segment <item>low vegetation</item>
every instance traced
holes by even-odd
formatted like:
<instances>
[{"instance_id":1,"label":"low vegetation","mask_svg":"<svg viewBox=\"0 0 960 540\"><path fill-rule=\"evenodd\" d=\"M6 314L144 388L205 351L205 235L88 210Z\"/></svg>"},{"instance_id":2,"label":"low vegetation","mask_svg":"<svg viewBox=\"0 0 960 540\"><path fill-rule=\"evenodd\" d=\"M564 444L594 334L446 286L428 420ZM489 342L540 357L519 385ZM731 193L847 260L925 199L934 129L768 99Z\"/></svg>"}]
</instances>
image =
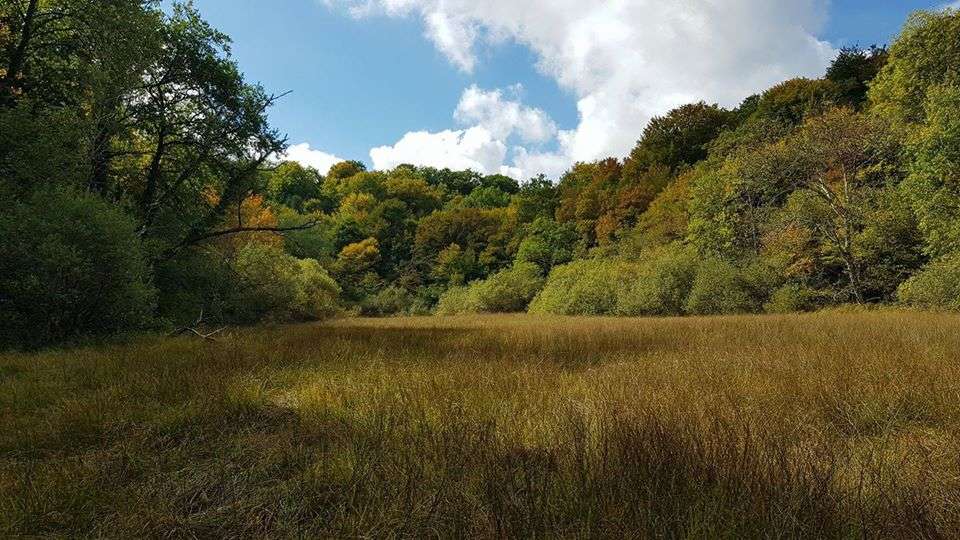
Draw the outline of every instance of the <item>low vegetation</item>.
<instances>
[{"instance_id":1,"label":"low vegetation","mask_svg":"<svg viewBox=\"0 0 960 540\"><path fill-rule=\"evenodd\" d=\"M210 343L193 339L143 338L131 343L0 357L0 536L223 537L790 537L947 538L960 536L960 367L960 320L956 316L903 312L822 313L807 315L669 319L540 318L523 315L342 320L323 324L244 330Z\"/></svg>"}]
</instances>

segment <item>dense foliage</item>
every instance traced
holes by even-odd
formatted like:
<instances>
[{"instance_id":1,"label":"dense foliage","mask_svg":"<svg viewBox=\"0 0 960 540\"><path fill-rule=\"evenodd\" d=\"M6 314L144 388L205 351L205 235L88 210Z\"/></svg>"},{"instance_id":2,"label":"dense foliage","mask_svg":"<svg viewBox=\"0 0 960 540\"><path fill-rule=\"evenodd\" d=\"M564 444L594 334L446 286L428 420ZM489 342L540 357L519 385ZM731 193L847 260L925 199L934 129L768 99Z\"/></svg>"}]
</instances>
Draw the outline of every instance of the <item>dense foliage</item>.
<instances>
[{"instance_id":1,"label":"dense foliage","mask_svg":"<svg viewBox=\"0 0 960 540\"><path fill-rule=\"evenodd\" d=\"M317 319L348 311L371 315L523 311L564 314L661 315L800 311L846 303L904 303L931 308L956 308L960 303L951 281L960 251L960 16L956 10L916 13L891 48L843 49L821 80L791 79L746 100L733 111L703 102L681 106L651 121L629 157L576 164L555 183L541 176L522 183L504 176L403 165L392 170L370 171L356 160L338 164L325 174L293 162L277 163L286 143L266 122L266 109L277 99L245 80L230 56L229 39L206 24L188 3L165 11L151 0L15 0L0 7L4 31L0 33L0 196L11 210L0 221L0 240L9 250L1 262L0 313L6 344L34 345L204 317L226 323ZM45 327L27 339L23 328Z\"/></svg>"}]
</instances>

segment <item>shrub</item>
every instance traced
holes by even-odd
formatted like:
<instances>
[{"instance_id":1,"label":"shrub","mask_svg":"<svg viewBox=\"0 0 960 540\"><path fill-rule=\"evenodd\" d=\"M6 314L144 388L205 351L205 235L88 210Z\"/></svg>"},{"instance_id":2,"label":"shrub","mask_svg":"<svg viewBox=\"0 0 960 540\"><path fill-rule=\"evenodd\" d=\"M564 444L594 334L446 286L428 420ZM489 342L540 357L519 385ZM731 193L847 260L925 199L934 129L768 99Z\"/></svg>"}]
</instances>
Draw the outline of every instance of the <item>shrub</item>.
<instances>
[{"instance_id":1,"label":"shrub","mask_svg":"<svg viewBox=\"0 0 960 540\"><path fill-rule=\"evenodd\" d=\"M294 318L309 320L320 320L333 317L338 312L338 297L340 293L340 288L334 280L316 260L308 259L297 259L298 271L295 277L296 293L290 312Z\"/></svg>"},{"instance_id":2,"label":"shrub","mask_svg":"<svg viewBox=\"0 0 960 540\"><path fill-rule=\"evenodd\" d=\"M316 261L309 259L296 259L274 246L250 244L240 249L234 265L241 278L239 286L243 292L239 299L240 303L236 312L238 322L252 323L264 320L279 321L317 320L329 317L336 313L340 289L334 281Z\"/></svg>"},{"instance_id":3,"label":"shrub","mask_svg":"<svg viewBox=\"0 0 960 540\"><path fill-rule=\"evenodd\" d=\"M781 314L814 311L820 305L822 298L822 294L812 288L799 284L786 284L779 288L772 293L769 300L764 306L764 310L769 313L779 313Z\"/></svg>"},{"instance_id":4,"label":"shrub","mask_svg":"<svg viewBox=\"0 0 960 540\"><path fill-rule=\"evenodd\" d=\"M678 315L682 313L695 276L698 262L695 252L686 246L672 245L645 253L639 263L636 278L621 285L616 283L609 284L610 288L622 287L618 296L617 314L630 316L651 315L655 316Z\"/></svg>"},{"instance_id":5,"label":"shrub","mask_svg":"<svg viewBox=\"0 0 960 540\"><path fill-rule=\"evenodd\" d=\"M898 298L902 303L916 307L955 310L960 311L960 254L956 254L948 258L931 263L923 270L908 280L899 287Z\"/></svg>"},{"instance_id":6,"label":"shrub","mask_svg":"<svg viewBox=\"0 0 960 540\"><path fill-rule=\"evenodd\" d=\"M396 286L390 286L379 291L372 296L365 299L360 306L360 311L361 315L375 317L387 316L410 312L416 300L414 296L404 288Z\"/></svg>"},{"instance_id":7,"label":"shrub","mask_svg":"<svg viewBox=\"0 0 960 540\"><path fill-rule=\"evenodd\" d=\"M0 260L0 345L33 347L44 346L83 336L97 336L141 328L150 322L155 295L142 247L132 219L122 211L94 195L47 188L36 193L23 202L8 204L0 217L0 234L4 253Z\"/></svg>"},{"instance_id":8,"label":"shrub","mask_svg":"<svg viewBox=\"0 0 960 540\"><path fill-rule=\"evenodd\" d=\"M436 308L436 314L441 315L454 315L468 313L480 313L482 309L476 286L471 285L467 286L456 286L452 287L442 294Z\"/></svg>"},{"instance_id":9,"label":"shrub","mask_svg":"<svg viewBox=\"0 0 960 540\"><path fill-rule=\"evenodd\" d=\"M749 313L757 312L761 309L762 301L757 290L752 286L744 272L729 262L719 259L712 258L702 261L699 265L685 308L688 313L696 315L711 315Z\"/></svg>"},{"instance_id":10,"label":"shrub","mask_svg":"<svg viewBox=\"0 0 960 540\"><path fill-rule=\"evenodd\" d=\"M466 287L456 287L449 290L441 297L437 313L447 315L461 313L507 313L524 311L543 285L544 281L540 274L540 267L531 263L517 263L512 267L499 272L482 281L475 282Z\"/></svg>"},{"instance_id":11,"label":"shrub","mask_svg":"<svg viewBox=\"0 0 960 540\"><path fill-rule=\"evenodd\" d=\"M203 250L186 250L177 257L164 262L157 267L155 279L158 290L158 314L166 324L180 326L193 322L202 313L205 321L213 323L224 323L237 321L237 311L242 305L242 292L235 282L236 276L228 260L214 253Z\"/></svg>"},{"instance_id":12,"label":"shrub","mask_svg":"<svg viewBox=\"0 0 960 540\"><path fill-rule=\"evenodd\" d=\"M619 259L587 259L574 262L554 268L549 275L543 289L532 302L529 309L530 313L568 315L610 315L618 312L618 287L634 281L639 273L638 265Z\"/></svg>"}]
</instances>

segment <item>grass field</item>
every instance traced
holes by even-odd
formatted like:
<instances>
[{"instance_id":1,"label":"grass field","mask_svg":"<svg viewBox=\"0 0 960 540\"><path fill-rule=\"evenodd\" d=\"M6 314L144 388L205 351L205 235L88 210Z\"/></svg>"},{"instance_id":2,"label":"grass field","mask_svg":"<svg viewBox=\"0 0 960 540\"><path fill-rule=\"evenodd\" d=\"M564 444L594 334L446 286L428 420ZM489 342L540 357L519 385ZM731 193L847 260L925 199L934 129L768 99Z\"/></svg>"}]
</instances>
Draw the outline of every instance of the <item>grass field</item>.
<instances>
[{"instance_id":1,"label":"grass field","mask_svg":"<svg viewBox=\"0 0 960 540\"><path fill-rule=\"evenodd\" d=\"M829 537L946 538L960 536L960 316L883 312L818 314L804 316L642 320L538 318L523 316L368 320L348 319L326 324L237 331L215 344L188 339L146 338L130 343L33 354L0 354L0 535L143 537L695 537Z\"/></svg>"}]
</instances>

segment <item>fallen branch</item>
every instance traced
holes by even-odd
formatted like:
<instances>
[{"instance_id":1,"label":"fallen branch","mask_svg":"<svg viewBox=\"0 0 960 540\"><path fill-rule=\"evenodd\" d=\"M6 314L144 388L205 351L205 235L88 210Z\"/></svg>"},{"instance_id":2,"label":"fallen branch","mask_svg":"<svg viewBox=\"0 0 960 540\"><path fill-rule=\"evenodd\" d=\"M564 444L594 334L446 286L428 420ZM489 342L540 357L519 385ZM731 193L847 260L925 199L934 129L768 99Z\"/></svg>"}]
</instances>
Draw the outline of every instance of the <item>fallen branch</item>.
<instances>
[{"instance_id":1,"label":"fallen branch","mask_svg":"<svg viewBox=\"0 0 960 540\"><path fill-rule=\"evenodd\" d=\"M204 314L202 309L199 316L194 325L184 326L170 333L167 337L176 337L186 334L190 334L205 340L213 342L217 341L214 336L224 331L228 327L223 327L208 333L204 333L197 329L203 321Z\"/></svg>"}]
</instances>

